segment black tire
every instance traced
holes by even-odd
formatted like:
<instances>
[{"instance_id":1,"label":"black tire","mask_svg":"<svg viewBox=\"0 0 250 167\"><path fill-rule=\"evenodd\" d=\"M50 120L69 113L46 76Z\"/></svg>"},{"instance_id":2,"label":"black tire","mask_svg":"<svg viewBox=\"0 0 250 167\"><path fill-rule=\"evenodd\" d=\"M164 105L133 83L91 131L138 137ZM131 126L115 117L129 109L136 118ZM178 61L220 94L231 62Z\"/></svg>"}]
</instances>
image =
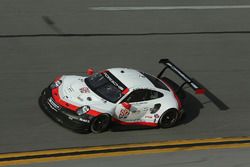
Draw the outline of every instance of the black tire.
<instances>
[{"instance_id":1,"label":"black tire","mask_svg":"<svg viewBox=\"0 0 250 167\"><path fill-rule=\"evenodd\" d=\"M174 108L170 108L172 109L169 109L163 113L163 114L160 118L158 123L161 128L169 128L175 125L176 122L178 117L178 110Z\"/></svg>"},{"instance_id":2,"label":"black tire","mask_svg":"<svg viewBox=\"0 0 250 167\"><path fill-rule=\"evenodd\" d=\"M92 122L91 123L90 130L94 133L99 133L103 132L107 130L110 124L111 120L111 116L107 114L102 114L98 116L99 117L94 118Z\"/></svg>"}]
</instances>

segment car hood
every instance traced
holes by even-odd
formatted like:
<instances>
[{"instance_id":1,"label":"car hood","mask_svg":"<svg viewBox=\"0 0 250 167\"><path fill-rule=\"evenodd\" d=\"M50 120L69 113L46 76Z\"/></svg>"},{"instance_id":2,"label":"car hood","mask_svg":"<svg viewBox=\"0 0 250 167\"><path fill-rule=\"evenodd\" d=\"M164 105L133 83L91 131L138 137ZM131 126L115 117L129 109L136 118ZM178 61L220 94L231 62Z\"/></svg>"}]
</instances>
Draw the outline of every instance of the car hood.
<instances>
[{"instance_id":1,"label":"car hood","mask_svg":"<svg viewBox=\"0 0 250 167\"><path fill-rule=\"evenodd\" d=\"M114 106L114 104L107 101L96 94L86 85L85 80L86 77L78 76L64 76L62 78L61 77L62 83L59 88L59 95L61 99L67 102L76 106L80 107L84 105L88 105L93 109L100 111L105 111L107 112L112 110Z\"/></svg>"}]
</instances>

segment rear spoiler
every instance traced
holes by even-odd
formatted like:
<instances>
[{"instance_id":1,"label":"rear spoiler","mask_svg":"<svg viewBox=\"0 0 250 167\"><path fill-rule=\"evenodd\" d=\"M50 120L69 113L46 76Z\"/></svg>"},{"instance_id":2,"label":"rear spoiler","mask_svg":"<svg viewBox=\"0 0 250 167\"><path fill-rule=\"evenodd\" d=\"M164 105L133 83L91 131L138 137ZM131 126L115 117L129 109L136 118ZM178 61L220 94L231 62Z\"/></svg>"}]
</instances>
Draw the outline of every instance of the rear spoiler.
<instances>
[{"instance_id":1,"label":"rear spoiler","mask_svg":"<svg viewBox=\"0 0 250 167\"><path fill-rule=\"evenodd\" d=\"M185 84L187 84L194 90L196 94L203 94L205 93L205 89L203 88L199 85L186 74L173 63L168 59L162 59L158 62L161 64L165 65L165 66L161 72L157 75L157 79L158 78L160 79L161 77L165 71L165 70L169 68L172 71L176 74L182 79L185 81L179 88L179 90L177 92L182 89Z\"/></svg>"}]
</instances>

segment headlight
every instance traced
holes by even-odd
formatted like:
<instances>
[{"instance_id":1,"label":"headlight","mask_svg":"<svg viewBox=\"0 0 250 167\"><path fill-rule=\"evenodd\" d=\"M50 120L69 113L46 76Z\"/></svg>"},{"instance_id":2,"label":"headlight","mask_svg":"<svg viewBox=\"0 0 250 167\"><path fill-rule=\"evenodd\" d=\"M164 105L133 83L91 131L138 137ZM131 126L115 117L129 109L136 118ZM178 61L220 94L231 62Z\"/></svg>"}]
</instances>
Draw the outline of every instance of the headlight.
<instances>
[{"instance_id":1,"label":"headlight","mask_svg":"<svg viewBox=\"0 0 250 167\"><path fill-rule=\"evenodd\" d=\"M60 86L62 82L62 80L58 80L54 82L50 85L51 90L52 89L56 88Z\"/></svg>"},{"instance_id":2,"label":"headlight","mask_svg":"<svg viewBox=\"0 0 250 167\"><path fill-rule=\"evenodd\" d=\"M85 113L90 110L90 107L86 105L83 106L77 110L77 113L79 116Z\"/></svg>"}]
</instances>

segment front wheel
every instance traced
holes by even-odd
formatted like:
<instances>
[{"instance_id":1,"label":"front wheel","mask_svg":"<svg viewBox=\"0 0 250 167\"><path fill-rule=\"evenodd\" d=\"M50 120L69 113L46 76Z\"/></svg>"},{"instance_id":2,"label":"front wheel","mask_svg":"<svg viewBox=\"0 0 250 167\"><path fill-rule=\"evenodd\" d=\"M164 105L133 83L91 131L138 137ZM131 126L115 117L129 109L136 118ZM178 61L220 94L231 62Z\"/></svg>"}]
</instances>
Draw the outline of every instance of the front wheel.
<instances>
[{"instance_id":1,"label":"front wheel","mask_svg":"<svg viewBox=\"0 0 250 167\"><path fill-rule=\"evenodd\" d=\"M159 122L159 126L162 128L169 128L173 126L174 126L175 122L176 123L178 116L178 110L174 108L170 108L172 109L169 109L163 113L164 114L160 117Z\"/></svg>"},{"instance_id":2,"label":"front wheel","mask_svg":"<svg viewBox=\"0 0 250 167\"><path fill-rule=\"evenodd\" d=\"M102 114L100 115L95 118L94 119L91 124L90 129L93 133L100 133L107 130L111 121L111 119L110 115L106 114Z\"/></svg>"}]
</instances>

